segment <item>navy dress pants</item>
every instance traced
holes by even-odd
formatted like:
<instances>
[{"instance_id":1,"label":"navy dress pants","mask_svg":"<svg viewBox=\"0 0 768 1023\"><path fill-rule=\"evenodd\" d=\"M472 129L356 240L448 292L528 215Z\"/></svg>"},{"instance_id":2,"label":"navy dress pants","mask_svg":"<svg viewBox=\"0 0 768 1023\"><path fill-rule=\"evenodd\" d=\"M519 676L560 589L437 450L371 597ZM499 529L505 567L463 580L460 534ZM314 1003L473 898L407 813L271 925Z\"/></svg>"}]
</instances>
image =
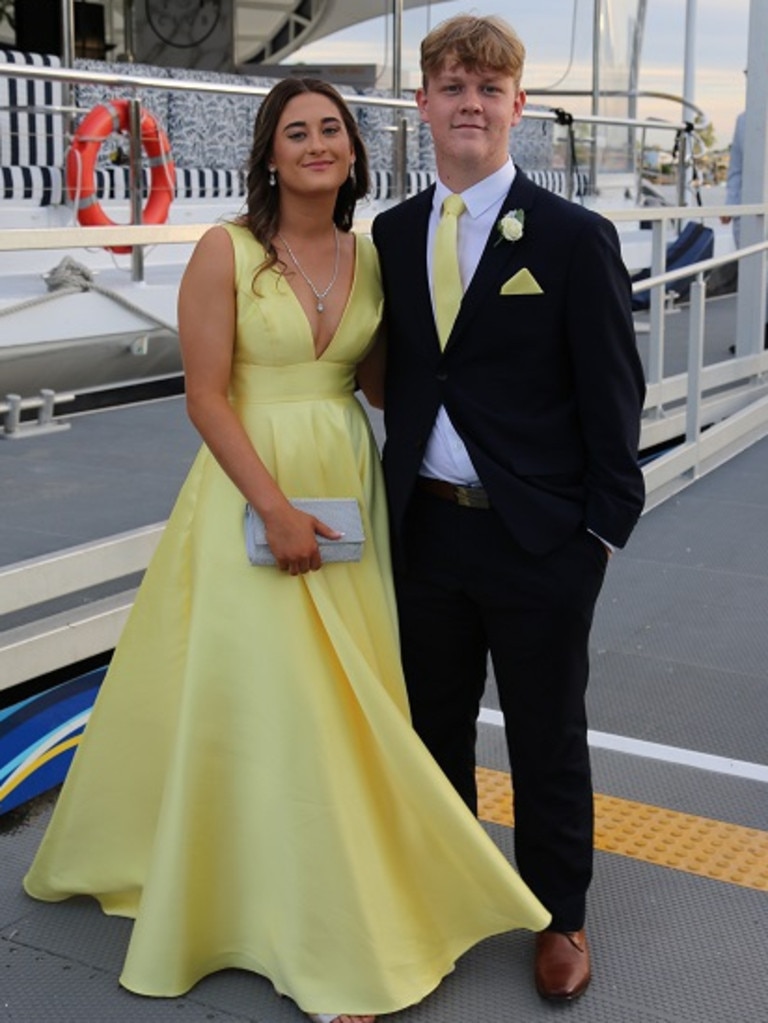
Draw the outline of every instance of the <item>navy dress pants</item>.
<instances>
[{"instance_id":1,"label":"navy dress pants","mask_svg":"<svg viewBox=\"0 0 768 1023\"><path fill-rule=\"evenodd\" d=\"M582 928L593 857L593 798L587 738L585 695L588 677L588 641L594 608L605 573L608 553L599 539L582 529L548 556L532 555L519 547L493 509L467 508L427 493L416 492L408 511L404 530L405 570L395 572L403 659L414 727L467 804L476 813L475 755L476 725L490 654L504 718L514 794L515 854L520 875L553 915L552 928L563 932Z\"/></svg>"}]
</instances>

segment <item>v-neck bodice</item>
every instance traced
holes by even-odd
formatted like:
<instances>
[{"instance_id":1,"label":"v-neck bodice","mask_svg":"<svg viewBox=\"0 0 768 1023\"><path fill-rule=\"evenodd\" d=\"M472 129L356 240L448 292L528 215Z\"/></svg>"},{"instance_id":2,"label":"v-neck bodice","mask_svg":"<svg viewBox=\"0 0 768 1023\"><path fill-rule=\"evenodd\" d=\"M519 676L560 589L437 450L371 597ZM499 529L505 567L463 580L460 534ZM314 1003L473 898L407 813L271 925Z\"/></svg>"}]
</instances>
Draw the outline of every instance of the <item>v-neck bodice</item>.
<instances>
[{"instance_id":1,"label":"v-neck bodice","mask_svg":"<svg viewBox=\"0 0 768 1023\"><path fill-rule=\"evenodd\" d=\"M287 400L296 400L296 395L312 394L315 388L327 394L329 387L339 386L345 393L354 387L354 368L372 345L381 318L383 301L377 254L369 238L359 235L355 240L355 268L351 288L340 320L328 346L317 356L310 324L301 303L285 277L275 267L263 273L254 281L255 272L266 257L264 249L245 226L226 225L234 246L238 313L233 372L233 390L236 396L248 399L251 386L258 393L253 400L280 400L283 381Z\"/></svg>"}]
</instances>

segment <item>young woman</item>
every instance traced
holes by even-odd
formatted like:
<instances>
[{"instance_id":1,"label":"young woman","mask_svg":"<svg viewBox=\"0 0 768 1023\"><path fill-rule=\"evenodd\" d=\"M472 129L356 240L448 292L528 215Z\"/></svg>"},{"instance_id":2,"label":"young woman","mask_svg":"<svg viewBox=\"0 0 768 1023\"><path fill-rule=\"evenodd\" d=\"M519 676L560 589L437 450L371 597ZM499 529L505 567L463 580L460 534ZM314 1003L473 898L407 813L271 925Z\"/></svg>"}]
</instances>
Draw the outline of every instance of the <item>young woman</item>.
<instances>
[{"instance_id":1,"label":"young woman","mask_svg":"<svg viewBox=\"0 0 768 1023\"><path fill-rule=\"evenodd\" d=\"M288 79L275 86L257 114L249 171L247 212L237 224L214 227L200 240L180 290L179 320L190 416L204 439L141 589L43 844L24 885L31 895L52 901L83 893L96 896L105 911L136 919L120 983L135 993L178 996L210 972L237 966L263 975L316 1020L361 1023L419 1001L440 982L462 952L483 937L519 926L541 929L549 919L447 782L410 727L398 647L384 499L377 453L365 413L354 395L356 377L374 387L382 298L377 259L370 240L349 233L355 202L368 188L367 159L353 118L335 90L319 81ZM317 538L339 536L327 524L291 506L290 498L356 498L366 534L361 561L323 564ZM252 567L246 556L242 519L247 501L261 514L276 567Z\"/></svg>"}]
</instances>

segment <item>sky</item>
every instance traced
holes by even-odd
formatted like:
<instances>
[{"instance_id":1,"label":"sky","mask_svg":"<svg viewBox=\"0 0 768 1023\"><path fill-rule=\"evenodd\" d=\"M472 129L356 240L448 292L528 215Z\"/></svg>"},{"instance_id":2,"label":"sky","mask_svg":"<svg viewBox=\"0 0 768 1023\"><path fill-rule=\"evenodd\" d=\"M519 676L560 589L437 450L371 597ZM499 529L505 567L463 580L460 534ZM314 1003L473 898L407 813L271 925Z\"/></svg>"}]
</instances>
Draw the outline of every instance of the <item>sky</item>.
<instances>
[{"instance_id":1,"label":"sky","mask_svg":"<svg viewBox=\"0 0 768 1023\"><path fill-rule=\"evenodd\" d=\"M695 26L693 51L694 85L692 99L714 126L717 145L725 147L730 143L734 122L745 101L745 81L743 73L747 60L747 36L750 0L647 0L639 89L682 96L684 79L686 12L693 9ZM461 13L500 14L515 28L525 44L528 56L522 85L530 91L559 83L560 88L590 89L592 76L592 40L593 0L467 0L449 0L406 12L403 18L403 68L405 84L416 84L418 69L418 43L425 33L445 18ZM291 59L314 63L370 63L391 67L392 14L340 32L301 49ZM641 99L637 114L642 117L661 117L675 122L684 119L679 104ZM576 113L589 111L590 99L559 98L557 104ZM392 11L392 0L381 0L382 13ZM391 87L391 70L380 84ZM551 103L540 97L531 97L530 102ZM633 10L632 0L621 0Z\"/></svg>"}]
</instances>

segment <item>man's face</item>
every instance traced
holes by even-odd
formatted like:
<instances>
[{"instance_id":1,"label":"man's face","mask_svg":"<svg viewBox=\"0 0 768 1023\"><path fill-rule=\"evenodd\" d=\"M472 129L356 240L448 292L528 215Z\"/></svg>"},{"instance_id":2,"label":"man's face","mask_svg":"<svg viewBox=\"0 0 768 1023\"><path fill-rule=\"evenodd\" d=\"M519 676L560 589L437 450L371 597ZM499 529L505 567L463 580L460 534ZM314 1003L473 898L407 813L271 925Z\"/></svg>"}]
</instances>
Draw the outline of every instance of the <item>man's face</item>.
<instances>
[{"instance_id":1,"label":"man's face","mask_svg":"<svg viewBox=\"0 0 768 1023\"><path fill-rule=\"evenodd\" d=\"M422 120L429 124L434 141L438 163L475 172L478 180L500 168L507 159L509 130L521 120L525 97L511 76L490 70L469 71L456 62L447 62L439 72L428 79L427 88L418 90L417 101Z\"/></svg>"}]
</instances>

